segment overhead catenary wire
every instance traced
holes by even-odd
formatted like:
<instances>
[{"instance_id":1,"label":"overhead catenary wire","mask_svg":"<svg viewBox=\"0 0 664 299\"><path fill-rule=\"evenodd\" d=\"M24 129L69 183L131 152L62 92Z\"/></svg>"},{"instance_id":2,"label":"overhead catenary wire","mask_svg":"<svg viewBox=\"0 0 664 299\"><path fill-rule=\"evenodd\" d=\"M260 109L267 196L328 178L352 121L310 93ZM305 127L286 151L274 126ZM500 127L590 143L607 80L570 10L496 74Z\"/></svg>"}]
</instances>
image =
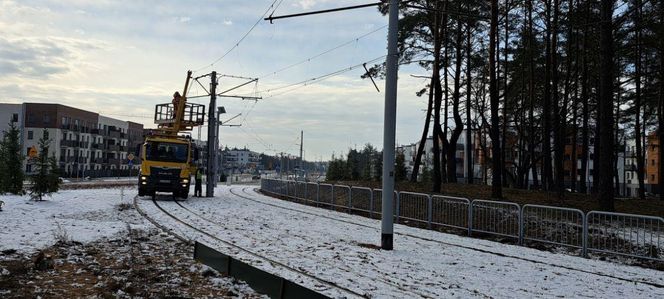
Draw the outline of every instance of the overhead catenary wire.
<instances>
[{"instance_id":1,"label":"overhead catenary wire","mask_svg":"<svg viewBox=\"0 0 664 299\"><path fill-rule=\"evenodd\" d=\"M308 79L278 87L268 89L257 92L260 94L265 93L269 93L280 90L287 89L291 87L297 87L288 91L289 92L300 87L306 86L315 81L319 82L338 75L348 72L361 67L365 64L369 63L373 63L381 60L388 55L383 55L364 62L348 67L341 69L322 75ZM270 98L284 93L280 93L275 95L270 95L266 97L263 97L263 99Z\"/></svg>"},{"instance_id":2,"label":"overhead catenary wire","mask_svg":"<svg viewBox=\"0 0 664 299\"><path fill-rule=\"evenodd\" d=\"M261 16L239 40L228 50L222 55L211 63L209 64L194 70L194 72L198 72L202 70L213 66L217 63L223 59L230 53L238 47L244 40L256 27L271 10L273 11L277 9L281 4L284 0L275 0L272 3ZM279 3L275 7L276 2L279 1Z\"/></svg>"},{"instance_id":3,"label":"overhead catenary wire","mask_svg":"<svg viewBox=\"0 0 664 299\"><path fill-rule=\"evenodd\" d=\"M300 65L309 62L322 56L329 53L349 45L356 42L377 32L387 27L387 24L380 27L343 43L328 49L305 59L274 71L268 72L260 76L257 78L262 79L268 77L273 76L279 73Z\"/></svg>"}]
</instances>

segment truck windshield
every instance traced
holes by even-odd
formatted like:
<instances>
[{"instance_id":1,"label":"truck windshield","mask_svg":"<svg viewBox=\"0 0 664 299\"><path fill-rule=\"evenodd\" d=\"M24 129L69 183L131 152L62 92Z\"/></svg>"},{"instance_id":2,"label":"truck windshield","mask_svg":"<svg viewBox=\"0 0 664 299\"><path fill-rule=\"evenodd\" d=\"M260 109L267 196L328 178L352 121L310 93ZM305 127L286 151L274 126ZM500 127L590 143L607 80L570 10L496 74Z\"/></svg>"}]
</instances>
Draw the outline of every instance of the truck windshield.
<instances>
[{"instance_id":1,"label":"truck windshield","mask_svg":"<svg viewBox=\"0 0 664 299\"><path fill-rule=\"evenodd\" d=\"M161 142L150 142L146 144L146 160L169 162L186 163L188 154L188 145L184 144Z\"/></svg>"}]
</instances>

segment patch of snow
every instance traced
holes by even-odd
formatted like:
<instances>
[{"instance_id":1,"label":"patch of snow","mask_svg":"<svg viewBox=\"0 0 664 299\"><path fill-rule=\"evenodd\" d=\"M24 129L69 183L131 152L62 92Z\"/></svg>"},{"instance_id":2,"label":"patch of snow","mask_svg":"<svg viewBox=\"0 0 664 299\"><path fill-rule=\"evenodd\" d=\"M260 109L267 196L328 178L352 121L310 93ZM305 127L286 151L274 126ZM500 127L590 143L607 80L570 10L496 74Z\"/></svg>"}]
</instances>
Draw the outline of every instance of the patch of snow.
<instances>
[{"instance_id":1,"label":"patch of snow","mask_svg":"<svg viewBox=\"0 0 664 299\"><path fill-rule=\"evenodd\" d=\"M152 228L153 226L134 211L119 211L117 205L130 202L136 190L129 188L124 189L64 190L56 193L51 197L39 202L29 200L29 196L1 195L0 198L5 204L0 223L0 250L14 249L21 253L29 253L56 243L59 238L66 237L72 241L89 242L119 233L127 228L129 222L132 228Z\"/></svg>"},{"instance_id":2,"label":"patch of snow","mask_svg":"<svg viewBox=\"0 0 664 299\"><path fill-rule=\"evenodd\" d=\"M220 187L216 198L192 198L183 203L184 209L169 201L159 202L166 210L187 222L221 239L310 274L360 293L375 297L489 297L506 298L519 297L538 298L561 297L624 297L629 298L664 297L664 290L638 281L664 285L664 275L654 270L541 251L535 249L464 237L395 224L395 251L386 251L367 248L361 244L380 244L380 220L371 219L287 202L261 195L244 187ZM177 233L210 245L227 254L331 296L339 295L335 290L282 267L268 263L261 263L244 252L195 231L169 218L147 201L141 201L140 205L152 216ZM239 193L258 202L245 199L232 193Z\"/></svg>"}]
</instances>

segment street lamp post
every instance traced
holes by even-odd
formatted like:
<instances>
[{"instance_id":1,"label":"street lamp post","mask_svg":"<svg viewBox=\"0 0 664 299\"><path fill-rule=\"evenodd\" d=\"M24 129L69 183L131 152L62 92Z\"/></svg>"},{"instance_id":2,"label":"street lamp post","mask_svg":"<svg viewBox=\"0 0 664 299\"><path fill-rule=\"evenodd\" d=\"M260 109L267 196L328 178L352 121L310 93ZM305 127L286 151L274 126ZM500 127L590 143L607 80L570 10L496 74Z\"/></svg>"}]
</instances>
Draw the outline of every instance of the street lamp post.
<instances>
[{"instance_id":1,"label":"street lamp post","mask_svg":"<svg viewBox=\"0 0 664 299\"><path fill-rule=\"evenodd\" d=\"M218 151L219 147L219 127L223 124L220 120L220 115L226 113L225 107L221 106L217 108L217 124L215 129L216 131L215 137L216 135L215 141L214 139L215 144L214 148L215 152ZM214 182L214 186L217 187L217 184L220 178L220 161L221 157L217 155L215 155L215 162L214 160L215 165Z\"/></svg>"}]
</instances>

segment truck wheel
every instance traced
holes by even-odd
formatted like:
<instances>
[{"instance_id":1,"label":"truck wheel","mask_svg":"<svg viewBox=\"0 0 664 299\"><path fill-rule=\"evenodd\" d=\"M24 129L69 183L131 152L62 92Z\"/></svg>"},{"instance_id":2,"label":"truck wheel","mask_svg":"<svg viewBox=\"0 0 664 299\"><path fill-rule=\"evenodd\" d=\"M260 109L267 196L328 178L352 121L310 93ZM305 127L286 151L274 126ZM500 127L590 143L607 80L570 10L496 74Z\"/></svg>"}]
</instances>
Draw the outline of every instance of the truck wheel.
<instances>
[{"instance_id":1,"label":"truck wheel","mask_svg":"<svg viewBox=\"0 0 664 299\"><path fill-rule=\"evenodd\" d=\"M187 199L188 197L188 190L182 190L179 195L182 199Z\"/></svg>"},{"instance_id":2,"label":"truck wheel","mask_svg":"<svg viewBox=\"0 0 664 299\"><path fill-rule=\"evenodd\" d=\"M143 188L139 188L138 191L138 196L145 196L146 193L144 189Z\"/></svg>"}]
</instances>

